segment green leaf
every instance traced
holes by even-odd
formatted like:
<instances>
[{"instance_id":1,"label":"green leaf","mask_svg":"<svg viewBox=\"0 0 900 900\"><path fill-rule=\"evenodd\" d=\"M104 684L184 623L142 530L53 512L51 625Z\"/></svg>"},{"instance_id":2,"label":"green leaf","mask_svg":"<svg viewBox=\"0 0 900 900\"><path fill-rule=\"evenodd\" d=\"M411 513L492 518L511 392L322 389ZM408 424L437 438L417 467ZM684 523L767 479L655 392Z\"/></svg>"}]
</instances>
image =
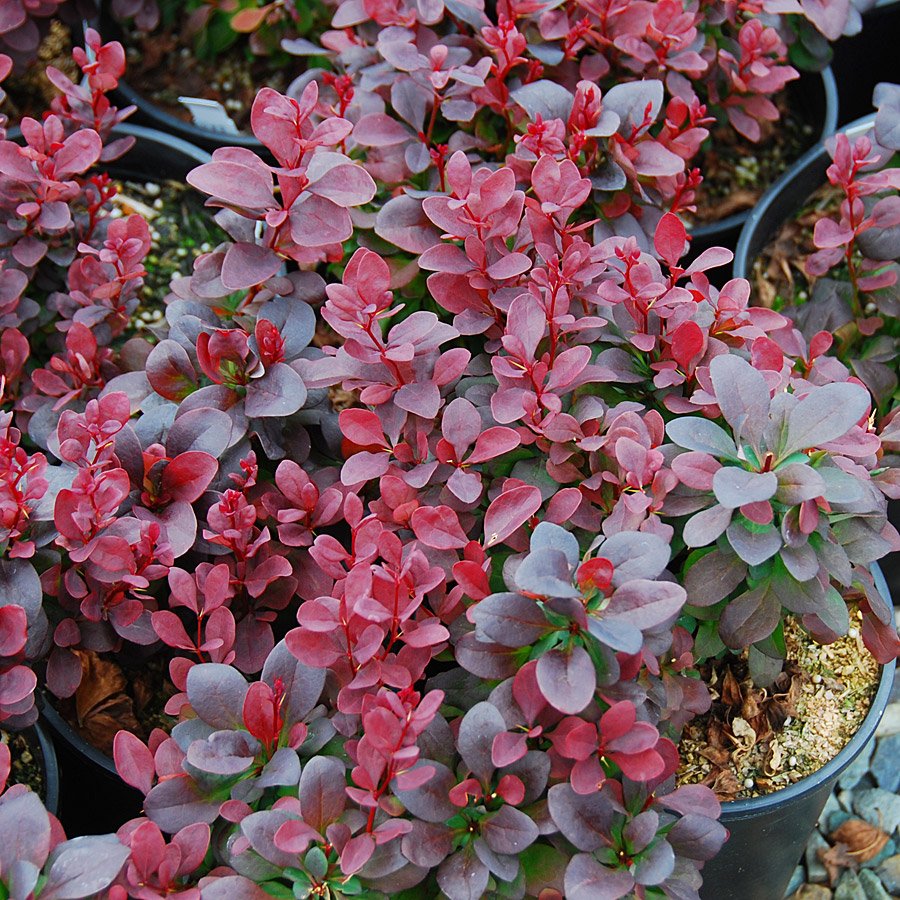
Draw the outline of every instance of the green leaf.
<instances>
[{"instance_id":1,"label":"green leaf","mask_svg":"<svg viewBox=\"0 0 900 900\"><path fill-rule=\"evenodd\" d=\"M317 846L309 850L304 858L304 862L308 875L316 881L322 881L326 876L328 869L327 857L322 849Z\"/></svg>"},{"instance_id":2,"label":"green leaf","mask_svg":"<svg viewBox=\"0 0 900 900\"><path fill-rule=\"evenodd\" d=\"M725 650L725 646L718 634L718 620L700 622L695 638L693 652L696 659L707 659L716 657Z\"/></svg>"}]
</instances>

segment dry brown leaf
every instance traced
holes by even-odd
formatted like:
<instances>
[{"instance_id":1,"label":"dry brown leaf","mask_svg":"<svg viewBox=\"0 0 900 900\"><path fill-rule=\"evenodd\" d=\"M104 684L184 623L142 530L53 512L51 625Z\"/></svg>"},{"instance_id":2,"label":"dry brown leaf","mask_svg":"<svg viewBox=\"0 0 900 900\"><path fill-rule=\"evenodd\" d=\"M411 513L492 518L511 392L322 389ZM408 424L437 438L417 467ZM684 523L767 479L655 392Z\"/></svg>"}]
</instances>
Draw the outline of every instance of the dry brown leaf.
<instances>
[{"instance_id":1,"label":"dry brown leaf","mask_svg":"<svg viewBox=\"0 0 900 900\"><path fill-rule=\"evenodd\" d=\"M114 737L119 730L124 729L141 736L143 732L135 716L132 698L125 691L127 683L120 666L101 657L93 651L74 651L79 656L82 666L82 680L74 695L78 733L103 752L111 754Z\"/></svg>"},{"instance_id":2,"label":"dry brown leaf","mask_svg":"<svg viewBox=\"0 0 900 900\"><path fill-rule=\"evenodd\" d=\"M740 708L743 703L743 694L737 680L730 667L725 672L721 699L726 705Z\"/></svg>"},{"instance_id":3,"label":"dry brown leaf","mask_svg":"<svg viewBox=\"0 0 900 900\"><path fill-rule=\"evenodd\" d=\"M743 790L743 786L737 779L733 772L729 769L715 768L702 780L701 784L708 786L716 795L721 800L727 800L732 799Z\"/></svg>"},{"instance_id":4,"label":"dry brown leaf","mask_svg":"<svg viewBox=\"0 0 900 900\"><path fill-rule=\"evenodd\" d=\"M829 883L833 886L836 882L843 868L851 868L856 867L857 863L854 857L847 855L847 845L842 843L838 843L827 849L821 849L817 851L817 856L826 869L829 879Z\"/></svg>"},{"instance_id":5,"label":"dry brown leaf","mask_svg":"<svg viewBox=\"0 0 900 900\"><path fill-rule=\"evenodd\" d=\"M871 860L883 850L889 839L889 835L877 827L859 819L852 819L843 823L829 835L829 839L834 842L838 842L847 846L847 856L853 857L858 864Z\"/></svg>"}]
</instances>

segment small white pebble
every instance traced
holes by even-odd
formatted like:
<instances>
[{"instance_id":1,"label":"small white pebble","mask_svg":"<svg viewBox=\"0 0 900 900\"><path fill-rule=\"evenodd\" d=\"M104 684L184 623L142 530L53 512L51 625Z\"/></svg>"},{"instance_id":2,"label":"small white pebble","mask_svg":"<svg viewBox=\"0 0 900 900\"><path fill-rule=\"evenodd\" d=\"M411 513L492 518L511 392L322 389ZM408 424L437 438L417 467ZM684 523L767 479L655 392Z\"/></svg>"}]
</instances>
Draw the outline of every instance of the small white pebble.
<instances>
[{"instance_id":1,"label":"small white pebble","mask_svg":"<svg viewBox=\"0 0 900 900\"><path fill-rule=\"evenodd\" d=\"M159 196L161 189L159 184L154 182L147 182L144 186L145 191L148 196L155 197Z\"/></svg>"},{"instance_id":2,"label":"small white pebble","mask_svg":"<svg viewBox=\"0 0 900 900\"><path fill-rule=\"evenodd\" d=\"M123 214L121 208L116 207L111 210L110 214L110 218L121 218Z\"/></svg>"},{"instance_id":3,"label":"small white pebble","mask_svg":"<svg viewBox=\"0 0 900 900\"><path fill-rule=\"evenodd\" d=\"M180 258L186 257L188 253L187 248L179 247L176 251L176 255Z\"/></svg>"},{"instance_id":4,"label":"small white pebble","mask_svg":"<svg viewBox=\"0 0 900 900\"><path fill-rule=\"evenodd\" d=\"M817 673L812 676L812 679L813 683L818 684L822 682L822 676Z\"/></svg>"},{"instance_id":5,"label":"small white pebble","mask_svg":"<svg viewBox=\"0 0 900 900\"><path fill-rule=\"evenodd\" d=\"M744 787L748 789L753 787L754 785L754 780L749 777L745 779L744 783Z\"/></svg>"},{"instance_id":6,"label":"small white pebble","mask_svg":"<svg viewBox=\"0 0 900 900\"><path fill-rule=\"evenodd\" d=\"M154 200L152 205L154 209L160 210L164 208L164 204L163 199L159 198Z\"/></svg>"},{"instance_id":7,"label":"small white pebble","mask_svg":"<svg viewBox=\"0 0 900 900\"><path fill-rule=\"evenodd\" d=\"M789 759L789 765L792 767L796 767L798 761L796 756L791 756Z\"/></svg>"},{"instance_id":8,"label":"small white pebble","mask_svg":"<svg viewBox=\"0 0 900 900\"><path fill-rule=\"evenodd\" d=\"M859 633L857 629L852 626L848 631L848 637L855 639L857 638Z\"/></svg>"},{"instance_id":9,"label":"small white pebble","mask_svg":"<svg viewBox=\"0 0 900 900\"><path fill-rule=\"evenodd\" d=\"M153 318L151 312L147 311L142 311L140 315L141 320L145 322L150 322Z\"/></svg>"},{"instance_id":10,"label":"small white pebble","mask_svg":"<svg viewBox=\"0 0 900 900\"><path fill-rule=\"evenodd\" d=\"M213 248L209 242L203 242L200 247L200 251L204 253L210 252Z\"/></svg>"},{"instance_id":11,"label":"small white pebble","mask_svg":"<svg viewBox=\"0 0 900 900\"><path fill-rule=\"evenodd\" d=\"M785 728L789 726L790 725L792 721L792 717L791 716L787 716L784 722L784 726Z\"/></svg>"},{"instance_id":12,"label":"small white pebble","mask_svg":"<svg viewBox=\"0 0 900 900\"><path fill-rule=\"evenodd\" d=\"M834 699L834 695L833 691L829 689L828 691L827 689L824 695L825 699L829 700L833 700Z\"/></svg>"}]
</instances>

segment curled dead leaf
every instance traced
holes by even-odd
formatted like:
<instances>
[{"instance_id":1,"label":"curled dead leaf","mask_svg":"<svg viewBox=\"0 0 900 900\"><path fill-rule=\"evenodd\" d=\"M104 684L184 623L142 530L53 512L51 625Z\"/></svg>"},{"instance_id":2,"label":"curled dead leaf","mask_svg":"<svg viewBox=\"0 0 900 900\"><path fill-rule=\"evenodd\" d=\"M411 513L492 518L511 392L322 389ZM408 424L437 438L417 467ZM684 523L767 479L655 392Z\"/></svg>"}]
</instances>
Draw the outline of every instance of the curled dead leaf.
<instances>
[{"instance_id":1,"label":"curled dead leaf","mask_svg":"<svg viewBox=\"0 0 900 900\"><path fill-rule=\"evenodd\" d=\"M764 765L765 774L770 776L774 775L780 771L783 761L783 751L777 739L771 741Z\"/></svg>"},{"instance_id":2,"label":"curled dead leaf","mask_svg":"<svg viewBox=\"0 0 900 900\"><path fill-rule=\"evenodd\" d=\"M854 858L859 863L863 863L877 856L888 842L890 836L877 827L859 819L850 819L842 824L829 835L830 841L843 843L847 845L847 855Z\"/></svg>"}]
</instances>

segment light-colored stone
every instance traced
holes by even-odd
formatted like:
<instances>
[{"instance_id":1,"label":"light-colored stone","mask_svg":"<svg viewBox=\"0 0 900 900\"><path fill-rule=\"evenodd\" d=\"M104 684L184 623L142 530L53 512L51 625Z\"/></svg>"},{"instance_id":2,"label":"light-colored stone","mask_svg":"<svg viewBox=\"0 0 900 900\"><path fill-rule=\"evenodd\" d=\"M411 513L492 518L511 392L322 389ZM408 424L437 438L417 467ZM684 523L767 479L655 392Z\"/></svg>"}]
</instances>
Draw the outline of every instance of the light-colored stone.
<instances>
[{"instance_id":1,"label":"light-colored stone","mask_svg":"<svg viewBox=\"0 0 900 900\"><path fill-rule=\"evenodd\" d=\"M900 893L900 853L883 861L876 871L885 887L890 893L895 894Z\"/></svg>"},{"instance_id":2,"label":"light-colored stone","mask_svg":"<svg viewBox=\"0 0 900 900\"><path fill-rule=\"evenodd\" d=\"M854 792L853 801L853 809L863 820L880 828L891 836L900 824L900 796L878 788L873 788Z\"/></svg>"},{"instance_id":3,"label":"light-colored stone","mask_svg":"<svg viewBox=\"0 0 900 900\"><path fill-rule=\"evenodd\" d=\"M868 742L860 753L840 776L838 784L841 789L851 789L856 787L869 769L869 763L872 756L875 745L875 741L873 740ZM889 790L893 789L880 784L879 786L884 787Z\"/></svg>"},{"instance_id":4,"label":"light-colored stone","mask_svg":"<svg viewBox=\"0 0 900 900\"><path fill-rule=\"evenodd\" d=\"M805 861L807 873L807 881L816 884L820 884L825 883L828 879L828 874L826 869L822 862L818 859L817 851L820 849L827 850L830 845L818 831L814 831L807 845L805 851Z\"/></svg>"},{"instance_id":5,"label":"light-colored stone","mask_svg":"<svg viewBox=\"0 0 900 900\"><path fill-rule=\"evenodd\" d=\"M859 871L859 881L862 886L866 896L867 900L891 900L890 896L885 889L881 881L874 871L867 869Z\"/></svg>"},{"instance_id":6,"label":"light-colored stone","mask_svg":"<svg viewBox=\"0 0 900 900\"><path fill-rule=\"evenodd\" d=\"M813 884L803 884L788 900L832 900L832 891L827 887L823 885Z\"/></svg>"},{"instance_id":7,"label":"light-colored stone","mask_svg":"<svg viewBox=\"0 0 900 900\"><path fill-rule=\"evenodd\" d=\"M879 739L871 763L871 771L879 787L885 790L896 792L900 786L900 733Z\"/></svg>"},{"instance_id":8,"label":"light-colored stone","mask_svg":"<svg viewBox=\"0 0 900 900\"><path fill-rule=\"evenodd\" d=\"M799 864L795 869L786 890L786 896L789 895L795 891L803 884L806 879L806 870L803 864Z\"/></svg>"},{"instance_id":9,"label":"light-colored stone","mask_svg":"<svg viewBox=\"0 0 900 900\"><path fill-rule=\"evenodd\" d=\"M834 900L868 900L865 892L856 873L852 869L847 869L840 877L834 891Z\"/></svg>"},{"instance_id":10,"label":"light-colored stone","mask_svg":"<svg viewBox=\"0 0 900 900\"><path fill-rule=\"evenodd\" d=\"M900 703L892 703L887 706L876 731L876 738L886 737L887 736L900 733Z\"/></svg>"}]
</instances>

